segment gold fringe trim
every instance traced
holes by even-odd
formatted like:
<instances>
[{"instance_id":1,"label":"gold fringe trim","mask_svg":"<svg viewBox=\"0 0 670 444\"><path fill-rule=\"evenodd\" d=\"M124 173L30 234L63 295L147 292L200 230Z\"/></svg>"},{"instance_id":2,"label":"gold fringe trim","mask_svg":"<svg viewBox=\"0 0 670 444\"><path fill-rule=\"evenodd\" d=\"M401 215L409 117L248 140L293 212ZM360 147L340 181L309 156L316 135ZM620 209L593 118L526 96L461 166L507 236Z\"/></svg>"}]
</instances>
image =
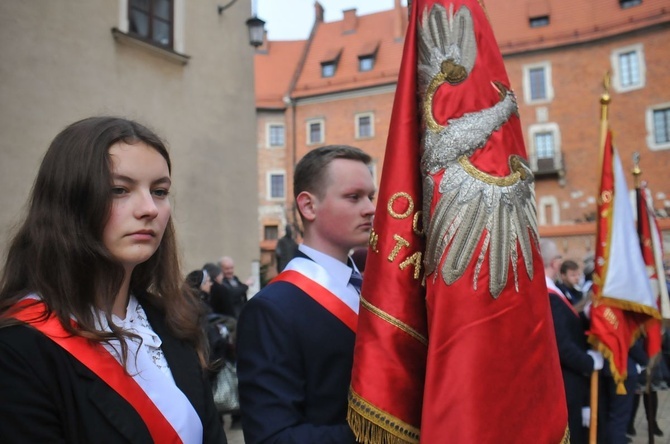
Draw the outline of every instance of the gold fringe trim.
<instances>
[{"instance_id":1,"label":"gold fringe trim","mask_svg":"<svg viewBox=\"0 0 670 444\"><path fill-rule=\"evenodd\" d=\"M357 442L365 444L418 444L420 430L393 416L375 407L361 397L350 387L349 396L349 406L347 414L347 420L354 433Z\"/></svg>"},{"instance_id":2,"label":"gold fringe trim","mask_svg":"<svg viewBox=\"0 0 670 444\"><path fill-rule=\"evenodd\" d=\"M570 435L569 428L570 427L566 426L565 432L560 444L570 444Z\"/></svg>"},{"instance_id":3,"label":"gold fringe trim","mask_svg":"<svg viewBox=\"0 0 670 444\"><path fill-rule=\"evenodd\" d=\"M662 318L658 310L658 309L645 305L636 302L607 297L608 296L599 296L598 299L599 303L604 303L605 305L636 313L640 313L648 315L656 319L661 320Z\"/></svg>"}]
</instances>

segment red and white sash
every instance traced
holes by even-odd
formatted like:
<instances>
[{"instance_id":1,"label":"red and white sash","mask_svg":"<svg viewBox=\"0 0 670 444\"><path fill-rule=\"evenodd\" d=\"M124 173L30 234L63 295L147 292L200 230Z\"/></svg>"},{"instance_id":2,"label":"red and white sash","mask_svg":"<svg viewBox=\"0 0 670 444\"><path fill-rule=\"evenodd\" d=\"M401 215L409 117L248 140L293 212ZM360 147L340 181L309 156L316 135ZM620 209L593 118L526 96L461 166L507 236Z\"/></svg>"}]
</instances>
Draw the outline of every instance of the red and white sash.
<instances>
[{"instance_id":1,"label":"red and white sash","mask_svg":"<svg viewBox=\"0 0 670 444\"><path fill-rule=\"evenodd\" d=\"M293 259L279 275L274 278L272 282L283 281L293 284L311 297L324 308L336 317L355 333L357 331L358 313L354 308L358 309L358 294L353 295L351 290L345 286L339 285L330 278L330 276L324 268L315 262L304 258L299 257ZM349 296L345 300L337 295Z\"/></svg>"},{"instance_id":2,"label":"red and white sash","mask_svg":"<svg viewBox=\"0 0 670 444\"><path fill-rule=\"evenodd\" d=\"M13 314L14 318L30 325L48 337L88 368L129 403L140 415L148 429L154 442L161 443L182 443L183 440L172 425L143 389L102 344L93 342L79 336L72 335L64 329L55 315L44 316L47 308L43 301L30 298L18 302L19 311Z\"/></svg>"}]
</instances>

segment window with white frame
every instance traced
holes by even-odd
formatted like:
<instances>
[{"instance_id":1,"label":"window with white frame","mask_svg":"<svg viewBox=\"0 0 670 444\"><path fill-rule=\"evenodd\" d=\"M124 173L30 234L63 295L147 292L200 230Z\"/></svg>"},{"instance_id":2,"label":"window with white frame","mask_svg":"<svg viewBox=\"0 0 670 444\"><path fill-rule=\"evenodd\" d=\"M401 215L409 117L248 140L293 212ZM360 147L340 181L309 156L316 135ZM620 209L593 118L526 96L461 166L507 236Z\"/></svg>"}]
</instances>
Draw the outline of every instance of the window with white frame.
<instances>
[{"instance_id":1,"label":"window with white frame","mask_svg":"<svg viewBox=\"0 0 670 444\"><path fill-rule=\"evenodd\" d=\"M184 53L185 47L184 41L185 19L185 0L118 0L119 8L119 20L118 31L126 35L151 42L160 47L164 47L177 53Z\"/></svg>"},{"instance_id":2,"label":"window with white frame","mask_svg":"<svg viewBox=\"0 0 670 444\"><path fill-rule=\"evenodd\" d=\"M316 144L323 143L325 139L325 123L323 119L313 119L308 121L307 122L307 144L310 145Z\"/></svg>"},{"instance_id":3,"label":"window with white frame","mask_svg":"<svg viewBox=\"0 0 670 444\"><path fill-rule=\"evenodd\" d=\"M273 200L280 200L285 198L285 171L271 171L267 173L267 193L268 199Z\"/></svg>"},{"instance_id":4,"label":"window with white frame","mask_svg":"<svg viewBox=\"0 0 670 444\"><path fill-rule=\"evenodd\" d=\"M551 64L546 62L529 65L523 67L524 73L523 81L524 89L524 96L527 103L540 103L549 101L553 99L553 90L551 78Z\"/></svg>"},{"instance_id":5,"label":"window with white frame","mask_svg":"<svg viewBox=\"0 0 670 444\"><path fill-rule=\"evenodd\" d=\"M619 92L624 92L644 87L646 71L644 57L643 45L639 44L616 49L611 54L611 61L613 73L613 85L615 90Z\"/></svg>"},{"instance_id":6,"label":"window with white frame","mask_svg":"<svg viewBox=\"0 0 670 444\"><path fill-rule=\"evenodd\" d=\"M282 124L270 123L267 127L267 146L272 147L281 147L285 146L285 126Z\"/></svg>"},{"instance_id":7,"label":"window with white frame","mask_svg":"<svg viewBox=\"0 0 670 444\"><path fill-rule=\"evenodd\" d=\"M670 149L670 103L665 103L649 108L647 111L646 121L647 131L647 143L650 149L655 150L666 149Z\"/></svg>"},{"instance_id":8,"label":"window with white frame","mask_svg":"<svg viewBox=\"0 0 670 444\"><path fill-rule=\"evenodd\" d=\"M172 0L129 0L128 8L129 16L129 30L132 34L156 44L168 47L172 47L173 35L173 4Z\"/></svg>"},{"instance_id":9,"label":"window with white frame","mask_svg":"<svg viewBox=\"0 0 670 444\"><path fill-rule=\"evenodd\" d=\"M370 138L374 136L374 113L370 112L364 113L356 114L355 119L355 125L356 137L357 139Z\"/></svg>"},{"instance_id":10,"label":"window with white frame","mask_svg":"<svg viewBox=\"0 0 670 444\"><path fill-rule=\"evenodd\" d=\"M560 149L561 143L559 126L555 123L532 124L529 128L530 141L529 156L532 171L542 171L547 172L560 170L562 166L561 150Z\"/></svg>"}]
</instances>

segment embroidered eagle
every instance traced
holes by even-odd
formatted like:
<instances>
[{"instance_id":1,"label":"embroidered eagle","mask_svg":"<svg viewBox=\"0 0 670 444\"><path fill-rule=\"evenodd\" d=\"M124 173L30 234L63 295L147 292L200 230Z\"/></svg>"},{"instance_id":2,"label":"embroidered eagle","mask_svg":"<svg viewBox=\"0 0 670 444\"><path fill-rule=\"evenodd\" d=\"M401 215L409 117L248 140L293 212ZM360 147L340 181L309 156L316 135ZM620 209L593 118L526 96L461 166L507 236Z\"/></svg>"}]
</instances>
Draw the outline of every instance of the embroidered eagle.
<instances>
[{"instance_id":1,"label":"embroidered eagle","mask_svg":"<svg viewBox=\"0 0 670 444\"><path fill-rule=\"evenodd\" d=\"M472 287L476 289L481 267L488 255L489 263L489 289L492 297L497 298L506 286L511 262L517 291L518 281L517 258L520 249L528 276L533 277L533 245L538 239L533 177L526 160L519 156L511 155L508 159L510 174L504 177L494 176L479 169L470 161L470 157L487 143L492 134L503 126L518 110L514 93L494 78L489 85L497 91L500 100L491 107L450 119L443 125L437 123L432 111L435 92L444 84L456 87L468 78L477 58L477 44L471 12L464 5L454 14L452 3L448 12L442 5L435 4L429 14L425 10L418 31L419 48L418 74L419 88L423 95L423 121L425 128L422 144L421 166L424 183L423 220L426 235L425 270L427 277L438 270L445 283L449 285L462 276L476 254L477 258ZM440 195L431 214L431 207L436 191ZM442 171L443 176L437 185L435 175ZM482 239L482 247L476 251Z\"/></svg>"}]
</instances>

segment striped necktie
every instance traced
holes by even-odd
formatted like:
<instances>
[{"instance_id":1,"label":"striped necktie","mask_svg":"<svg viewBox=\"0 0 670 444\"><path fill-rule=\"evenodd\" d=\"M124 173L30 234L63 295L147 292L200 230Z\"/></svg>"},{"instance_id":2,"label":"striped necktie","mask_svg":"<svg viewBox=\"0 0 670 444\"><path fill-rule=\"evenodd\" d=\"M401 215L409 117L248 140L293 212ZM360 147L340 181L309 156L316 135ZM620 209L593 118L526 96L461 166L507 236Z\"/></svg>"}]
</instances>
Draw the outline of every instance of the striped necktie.
<instances>
[{"instance_id":1,"label":"striped necktie","mask_svg":"<svg viewBox=\"0 0 670 444\"><path fill-rule=\"evenodd\" d=\"M362 276L358 271L354 270L352 270L352 272L351 276L349 280L349 283L354 286L359 294L360 294L363 280Z\"/></svg>"}]
</instances>

